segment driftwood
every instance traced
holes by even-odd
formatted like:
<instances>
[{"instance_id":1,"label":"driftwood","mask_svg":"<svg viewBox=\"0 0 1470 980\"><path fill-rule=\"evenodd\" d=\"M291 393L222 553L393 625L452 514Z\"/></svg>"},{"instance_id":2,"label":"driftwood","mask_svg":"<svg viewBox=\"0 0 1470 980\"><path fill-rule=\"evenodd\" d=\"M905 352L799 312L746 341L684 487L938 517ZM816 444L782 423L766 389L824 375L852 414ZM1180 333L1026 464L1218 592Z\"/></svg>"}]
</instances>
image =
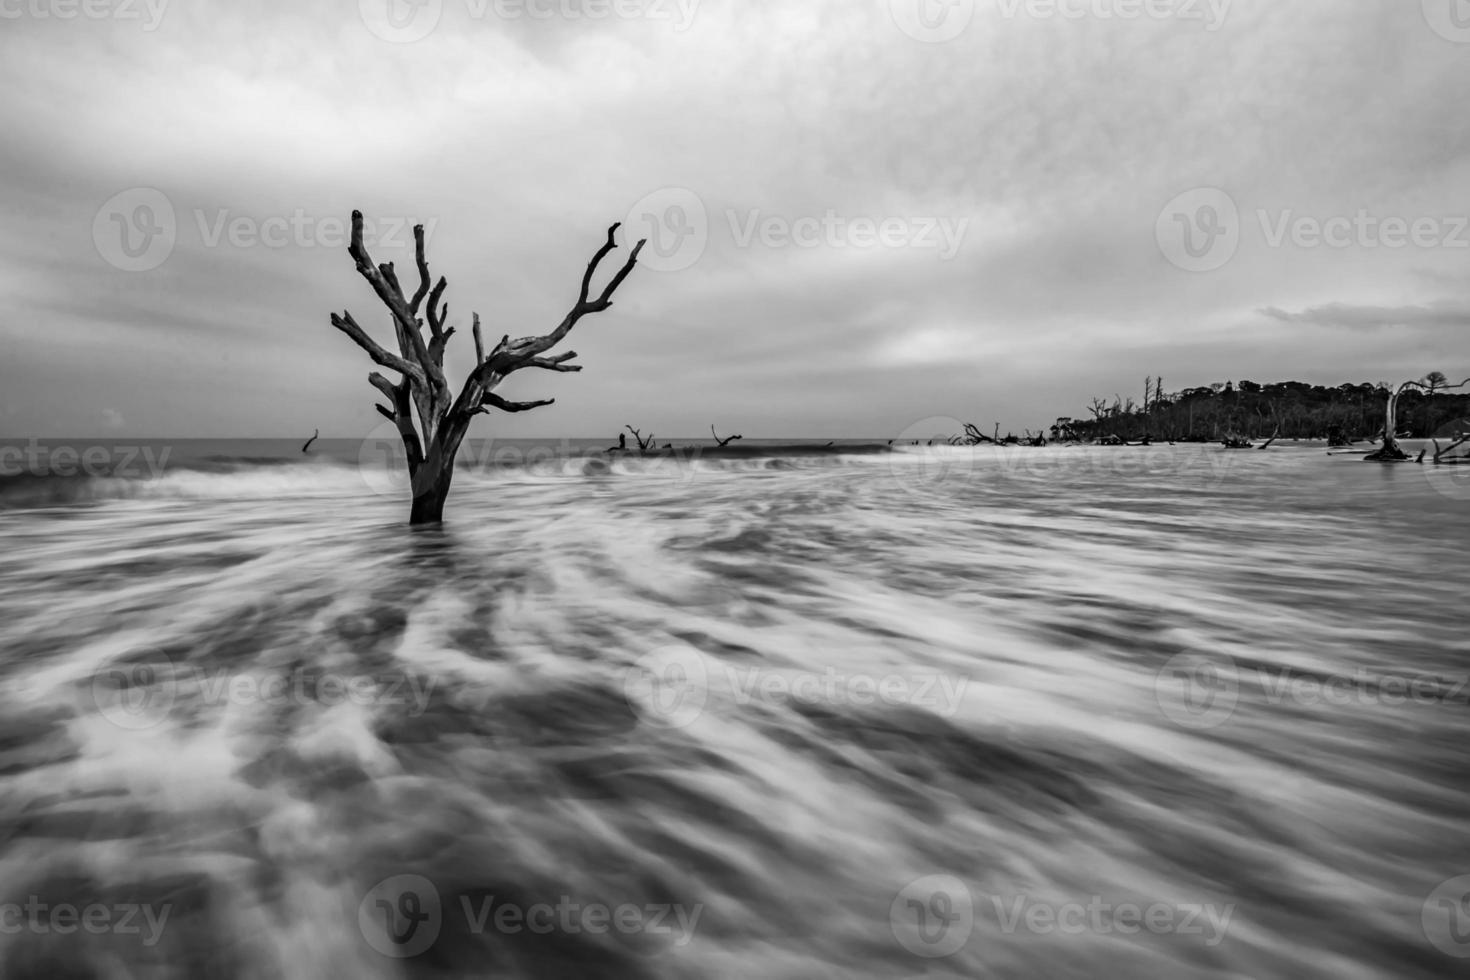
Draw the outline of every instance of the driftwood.
<instances>
[{"instance_id":1,"label":"driftwood","mask_svg":"<svg viewBox=\"0 0 1470 980\"><path fill-rule=\"evenodd\" d=\"M965 432L964 436L956 436L951 441L951 445L972 446L984 444L1001 445L998 435L998 422L996 426L996 437L987 436L979 430L977 426L972 423L964 423Z\"/></svg>"},{"instance_id":2,"label":"driftwood","mask_svg":"<svg viewBox=\"0 0 1470 980\"><path fill-rule=\"evenodd\" d=\"M1268 449L1279 438L1280 432L1279 426L1267 442L1257 448L1261 450Z\"/></svg>"},{"instance_id":3,"label":"driftwood","mask_svg":"<svg viewBox=\"0 0 1470 980\"><path fill-rule=\"evenodd\" d=\"M349 251L358 271L390 313L398 350L397 354L377 344L347 311L331 315L332 324L365 351L375 363L399 375L398 383L375 371L367 379L388 401L376 409L394 424L405 446L412 491L410 524L440 523L453 476L455 457L474 417L494 411L522 412L554 403L554 399L512 403L493 391L510 374L528 368L568 373L581 371L574 350L545 357L586 315L607 311L618 288L632 272L646 240L638 242L624 264L600 293L593 295L592 280L603 259L616 248L617 223L609 228L606 241L586 267L577 301L555 329L544 335L512 339L507 334L487 352L481 333L479 314L473 314L476 366L455 396L443 369L444 353L456 327L447 325L448 305L441 302L448 281L432 278L426 257L423 226L414 228L415 260L420 283L411 297L405 294L391 262L376 266L363 243L363 214L354 210ZM421 310L426 316L429 333L426 338Z\"/></svg>"},{"instance_id":4,"label":"driftwood","mask_svg":"<svg viewBox=\"0 0 1470 980\"><path fill-rule=\"evenodd\" d=\"M1433 460L1434 465L1461 460L1470 459L1470 456L1453 457L1449 456L1451 452L1470 441L1470 428L1456 434L1455 442L1441 449L1437 438L1431 439L1435 450ZM1470 427L1470 419L1463 419L1462 424Z\"/></svg>"},{"instance_id":5,"label":"driftwood","mask_svg":"<svg viewBox=\"0 0 1470 980\"><path fill-rule=\"evenodd\" d=\"M743 436L738 434L722 440L718 435L713 424L711 426L712 434L717 444L721 449L733 442L743 439Z\"/></svg>"},{"instance_id":6,"label":"driftwood","mask_svg":"<svg viewBox=\"0 0 1470 980\"><path fill-rule=\"evenodd\" d=\"M638 430L630 426L625 427L631 432L637 442L639 452L646 455L650 451L656 449L653 432L645 439Z\"/></svg>"},{"instance_id":7,"label":"driftwood","mask_svg":"<svg viewBox=\"0 0 1470 980\"><path fill-rule=\"evenodd\" d=\"M301 451L304 455L308 452L310 447L319 437L319 429L315 429L312 437L306 441L306 443L302 446Z\"/></svg>"}]
</instances>

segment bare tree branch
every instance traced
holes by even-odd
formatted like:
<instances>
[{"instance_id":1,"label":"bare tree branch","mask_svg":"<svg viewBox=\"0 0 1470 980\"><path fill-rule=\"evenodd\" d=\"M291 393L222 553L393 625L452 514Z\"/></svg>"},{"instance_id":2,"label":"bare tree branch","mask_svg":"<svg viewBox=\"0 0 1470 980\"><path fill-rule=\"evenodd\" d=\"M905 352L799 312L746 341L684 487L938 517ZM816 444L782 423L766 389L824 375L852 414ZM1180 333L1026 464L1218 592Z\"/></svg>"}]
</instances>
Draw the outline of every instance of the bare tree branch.
<instances>
[{"instance_id":1,"label":"bare tree branch","mask_svg":"<svg viewBox=\"0 0 1470 980\"><path fill-rule=\"evenodd\" d=\"M493 393L486 393L483 404L478 411L479 414L491 414L488 407L492 407L508 413L518 413L528 411L540 407L551 405L555 403L554 399L541 400L532 402L511 402Z\"/></svg>"},{"instance_id":2,"label":"bare tree branch","mask_svg":"<svg viewBox=\"0 0 1470 980\"><path fill-rule=\"evenodd\" d=\"M402 352L405 359L411 354L418 363L424 376L422 381L434 389L431 395L446 388L446 382L441 372L435 368L422 335L419 322L403 297L390 263L380 268L375 266L363 242L363 217L360 211L354 211L352 217L352 231L349 252L356 262L358 271L369 283L393 316L401 340L406 339L409 343L409 349Z\"/></svg>"},{"instance_id":3,"label":"bare tree branch","mask_svg":"<svg viewBox=\"0 0 1470 980\"><path fill-rule=\"evenodd\" d=\"M420 284L409 305L410 312L416 316L425 297L429 292L432 279L426 257L424 225L420 224L414 226L415 252L416 263L420 278Z\"/></svg>"},{"instance_id":4,"label":"bare tree branch","mask_svg":"<svg viewBox=\"0 0 1470 980\"><path fill-rule=\"evenodd\" d=\"M575 351L569 351L562 354L545 358L538 357L527 360L524 366L566 373L574 373L582 371L582 365L565 363L578 356Z\"/></svg>"},{"instance_id":5,"label":"bare tree branch","mask_svg":"<svg viewBox=\"0 0 1470 980\"><path fill-rule=\"evenodd\" d=\"M358 325L349 312L344 311L343 315L332 314L331 321L335 327L346 334L360 347L367 352L374 362L386 368L396 371L421 383L426 383L426 378L422 369L401 357L390 353L379 345Z\"/></svg>"}]
</instances>

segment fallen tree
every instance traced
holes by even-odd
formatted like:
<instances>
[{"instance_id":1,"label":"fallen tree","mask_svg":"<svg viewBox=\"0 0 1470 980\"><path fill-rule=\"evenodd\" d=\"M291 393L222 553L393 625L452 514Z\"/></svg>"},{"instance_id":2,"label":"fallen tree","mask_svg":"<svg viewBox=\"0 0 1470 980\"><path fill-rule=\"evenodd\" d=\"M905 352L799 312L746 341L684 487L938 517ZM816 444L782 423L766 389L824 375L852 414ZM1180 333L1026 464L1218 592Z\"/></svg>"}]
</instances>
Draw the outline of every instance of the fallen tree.
<instances>
[{"instance_id":1,"label":"fallen tree","mask_svg":"<svg viewBox=\"0 0 1470 980\"><path fill-rule=\"evenodd\" d=\"M479 315L473 314L476 366L455 396L443 369L444 353L456 327L447 325L448 303L441 303L448 281L432 279L426 257L423 225L414 228L415 258L420 283L412 296L406 296L391 262L376 266L363 243L363 215L354 210L349 251L358 271L389 311L399 353L394 353L376 343L348 312L332 314L331 323L361 347L375 363L400 375L397 383L375 371L367 379L389 402L375 408L395 425L405 448L412 492L410 524L440 523L453 478L455 458L474 418L495 411L518 413L554 403L554 399L512 403L493 392L508 375L529 368L568 373L581 371L581 365L568 363L577 356L574 350L545 357L587 315L607 310L617 289L631 273L646 240L640 241L600 294L592 295L592 280L603 259L616 248L617 223L609 228L606 241L586 267L577 301L555 329L544 335L512 339L507 334L488 352L482 339Z\"/></svg>"},{"instance_id":2,"label":"fallen tree","mask_svg":"<svg viewBox=\"0 0 1470 980\"><path fill-rule=\"evenodd\" d=\"M723 448L735 441L743 439L743 436L738 434L724 439L721 439L718 435L713 424L711 426L712 434L719 448Z\"/></svg>"},{"instance_id":3,"label":"fallen tree","mask_svg":"<svg viewBox=\"0 0 1470 980\"><path fill-rule=\"evenodd\" d=\"M1000 445L1001 441L998 436L998 422L996 426L996 437L986 436L974 423L964 423L965 432L964 436L956 436L951 439L951 445L968 446L975 446L983 444Z\"/></svg>"},{"instance_id":4,"label":"fallen tree","mask_svg":"<svg viewBox=\"0 0 1470 980\"><path fill-rule=\"evenodd\" d=\"M1449 455L1456 449L1470 441L1470 419L1462 419L1456 425L1465 426L1447 437L1455 440L1441 450L1437 436L1433 438L1434 454L1433 461L1434 465L1451 464L1462 464L1470 462L1470 454L1455 456Z\"/></svg>"}]
</instances>

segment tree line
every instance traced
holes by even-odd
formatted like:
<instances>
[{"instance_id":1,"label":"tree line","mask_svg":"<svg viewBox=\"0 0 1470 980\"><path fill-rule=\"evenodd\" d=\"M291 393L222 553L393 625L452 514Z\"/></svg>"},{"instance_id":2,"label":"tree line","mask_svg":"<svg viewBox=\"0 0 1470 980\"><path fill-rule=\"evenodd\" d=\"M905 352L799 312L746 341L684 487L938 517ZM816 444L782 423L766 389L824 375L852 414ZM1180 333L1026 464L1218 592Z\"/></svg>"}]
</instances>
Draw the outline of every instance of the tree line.
<instances>
[{"instance_id":1,"label":"tree line","mask_svg":"<svg viewBox=\"0 0 1470 980\"><path fill-rule=\"evenodd\" d=\"M1292 380L1262 385L1248 380L1223 382L1166 393L1162 378L1146 378L1142 400L1116 395L1111 399L1093 398L1085 418L1059 418L1050 430L1053 441L1128 441L1217 442L1230 439L1326 439L1336 442L1371 440L1383 434L1386 405L1394 390L1388 383L1346 383L1331 388ZM1444 374L1434 371L1421 382L1427 390L1406 390L1400 397L1397 412L1397 438L1425 438L1470 426L1470 393L1450 393L1440 390L1448 386Z\"/></svg>"}]
</instances>

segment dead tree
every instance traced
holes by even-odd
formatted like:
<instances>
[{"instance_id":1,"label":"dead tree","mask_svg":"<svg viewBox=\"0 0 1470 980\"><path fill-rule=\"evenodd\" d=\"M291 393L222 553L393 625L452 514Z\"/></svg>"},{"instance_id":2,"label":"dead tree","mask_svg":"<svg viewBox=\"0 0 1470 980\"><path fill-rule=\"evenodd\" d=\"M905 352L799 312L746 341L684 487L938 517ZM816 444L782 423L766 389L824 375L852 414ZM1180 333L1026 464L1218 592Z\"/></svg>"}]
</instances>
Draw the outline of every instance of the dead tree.
<instances>
[{"instance_id":1,"label":"dead tree","mask_svg":"<svg viewBox=\"0 0 1470 980\"><path fill-rule=\"evenodd\" d=\"M1279 424L1274 433L1267 442L1257 448L1260 450L1268 450L1273 443L1278 440L1280 432Z\"/></svg>"},{"instance_id":2,"label":"dead tree","mask_svg":"<svg viewBox=\"0 0 1470 980\"><path fill-rule=\"evenodd\" d=\"M1397 443L1397 426L1396 413L1399 399L1406 390L1413 388L1428 392L1432 395L1437 391L1453 390L1470 386L1470 378L1456 385L1447 385L1440 383L1438 379L1426 379L1419 381L1409 381L1390 391L1386 408L1383 446L1376 452L1364 457L1366 461L1389 462L1401 462L1410 460Z\"/></svg>"},{"instance_id":3,"label":"dead tree","mask_svg":"<svg viewBox=\"0 0 1470 980\"><path fill-rule=\"evenodd\" d=\"M655 435L652 433L645 439L638 430L630 426L625 426L634 436L637 443L640 454L646 455L649 451L656 449L654 441Z\"/></svg>"},{"instance_id":4,"label":"dead tree","mask_svg":"<svg viewBox=\"0 0 1470 980\"><path fill-rule=\"evenodd\" d=\"M743 436L738 434L722 440L718 435L712 423L711 429L713 437L717 443L718 447L723 448L735 441L741 440Z\"/></svg>"},{"instance_id":5,"label":"dead tree","mask_svg":"<svg viewBox=\"0 0 1470 980\"><path fill-rule=\"evenodd\" d=\"M545 335L513 339L506 334L492 350L485 350L478 313L472 317L477 364L455 396L443 369L445 349L456 328L446 325L449 306L441 301L448 282L442 277L433 281L426 258L423 226L413 229L419 285L411 297L405 295L391 262L375 266L363 242L363 215L354 210L349 251L359 272L390 313L399 353L380 347L347 311L331 315L332 324L365 351L375 363L400 375L397 383L374 371L368 381L383 394L389 404L375 407L395 425L405 448L412 492L411 525L440 523L453 478L455 457L474 417L493 411L522 412L554 403L554 399L512 403L493 391L510 374L528 368L570 373L580 371L582 366L568 363L577 356L573 350L545 357L585 316L610 309L613 295L632 271L646 241L640 241L601 293L593 297L592 280L602 260L616 248L617 223L609 228L606 241L587 266L576 303L556 328ZM426 316L429 334L426 338L421 310Z\"/></svg>"},{"instance_id":6,"label":"dead tree","mask_svg":"<svg viewBox=\"0 0 1470 980\"><path fill-rule=\"evenodd\" d=\"M310 447L319 437L319 429L315 429L312 437L305 442L300 451L304 454L308 453Z\"/></svg>"},{"instance_id":7,"label":"dead tree","mask_svg":"<svg viewBox=\"0 0 1470 980\"><path fill-rule=\"evenodd\" d=\"M964 423L965 434L961 436L956 436L951 439L951 444L959 446L977 446L983 444L999 444L998 435L998 422L996 426L997 438L990 437L981 432L974 423Z\"/></svg>"}]
</instances>

